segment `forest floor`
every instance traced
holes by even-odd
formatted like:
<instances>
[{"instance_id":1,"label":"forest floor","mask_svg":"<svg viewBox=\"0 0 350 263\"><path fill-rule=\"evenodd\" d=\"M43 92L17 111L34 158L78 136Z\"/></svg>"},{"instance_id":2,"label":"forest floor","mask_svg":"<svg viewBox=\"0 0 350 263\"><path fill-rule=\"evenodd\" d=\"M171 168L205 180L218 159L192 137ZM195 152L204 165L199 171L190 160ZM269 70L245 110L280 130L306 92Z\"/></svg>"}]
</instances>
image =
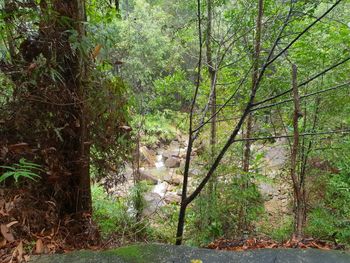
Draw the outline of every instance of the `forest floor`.
<instances>
[{"instance_id":1,"label":"forest floor","mask_svg":"<svg viewBox=\"0 0 350 263\"><path fill-rule=\"evenodd\" d=\"M112 248L110 244L108 246L101 241L97 227L93 222L90 214L78 215L67 215L62 218L59 214L59 210L55 202L38 189L30 188L0 188L0 262L25 262L29 260L31 255L66 253L82 249L93 250L102 250L106 248ZM285 154L282 143L278 143L272 146L264 146L265 156L264 174L269 176L270 180L259 185L260 190L265 200L265 207L269 215L269 220L278 222L280 215L288 212L288 203L290 198L287 193L288 185L281 183L279 172L285 161ZM302 249L311 248L325 250L343 249L343 247L336 244L314 239L306 239L299 242L291 240L280 243L267 238L251 238L236 240L220 239L210 244L206 248L217 250L240 251L252 250L265 248L270 249L297 248ZM173 146L169 145L166 153L171 153L182 160L178 155L183 149L173 142ZM158 185L166 182L158 180ZM174 188L174 195L176 195L176 188ZM171 181L166 185L171 186Z\"/></svg>"},{"instance_id":2,"label":"forest floor","mask_svg":"<svg viewBox=\"0 0 350 263\"><path fill-rule=\"evenodd\" d=\"M97 228L91 219L91 215L76 215L66 216L60 220L55 203L51 201L41 201L46 197L40 196L40 190L37 195L33 196L33 191L16 189L0 189L0 223L1 229L0 250L0 262L27 262L36 255L47 254L64 254L84 249L90 251L101 251L106 248L105 244L101 241ZM320 240L306 239L299 242L292 240L281 243L276 242L270 239L258 239L253 238L242 240L232 240L220 239L210 244L206 248L214 250L243 251L261 249L273 249L296 248L301 249L312 248L320 250L328 250L343 249L344 247L332 243L328 243ZM302 262L322 262L320 261L299 261ZM67 262L65 261L51 261L54 262Z\"/></svg>"},{"instance_id":3,"label":"forest floor","mask_svg":"<svg viewBox=\"0 0 350 263\"><path fill-rule=\"evenodd\" d=\"M7 262L27 262L32 254L43 254L64 253L81 249L96 249L101 248L100 236L96 226L92 221L90 214L80 215L76 214L72 215L67 215L62 218L59 214L56 203L46 196L44 196L40 190L34 191L31 189L19 189L15 188L9 189L0 189L0 262L6 263Z\"/></svg>"}]
</instances>

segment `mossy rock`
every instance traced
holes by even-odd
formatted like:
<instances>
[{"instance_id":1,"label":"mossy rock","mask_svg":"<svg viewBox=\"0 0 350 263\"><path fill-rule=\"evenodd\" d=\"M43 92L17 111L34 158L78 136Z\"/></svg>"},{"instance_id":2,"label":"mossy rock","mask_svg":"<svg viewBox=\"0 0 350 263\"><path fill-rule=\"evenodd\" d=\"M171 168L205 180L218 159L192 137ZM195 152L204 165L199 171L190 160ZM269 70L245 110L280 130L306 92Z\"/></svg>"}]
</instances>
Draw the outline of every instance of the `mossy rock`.
<instances>
[{"instance_id":1,"label":"mossy rock","mask_svg":"<svg viewBox=\"0 0 350 263\"><path fill-rule=\"evenodd\" d=\"M350 253L335 251L325 251L310 249L305 250L293 249L270 249L252 250L241 252L228 252L194 248L183 246L162 245L158 244L144 244L142 245L135 245L111 250L94 252L92 251L79 251L61 255L43 256L32 257L31 262L42 263L195 263L251 263L269 263L273 262L278 263L350 263Z\"/></svg>"},{"instance_id":2,"label":"mossy rock","mask_svg":"<svg viewBox=\"0 0 350 263\"><path fill-rule=\"evenodd\" d=\"M102 251L78 251L65 254L45 255L32 257L30 262L45 263L99 263L138 263L142 263L155 262L154 259L160 251L159 245L153 244L147 245L136 245L124 247L119 248L110 250ZM163 253L161 251L162 256L169 256Z\"/></svg>"}]
</instances>

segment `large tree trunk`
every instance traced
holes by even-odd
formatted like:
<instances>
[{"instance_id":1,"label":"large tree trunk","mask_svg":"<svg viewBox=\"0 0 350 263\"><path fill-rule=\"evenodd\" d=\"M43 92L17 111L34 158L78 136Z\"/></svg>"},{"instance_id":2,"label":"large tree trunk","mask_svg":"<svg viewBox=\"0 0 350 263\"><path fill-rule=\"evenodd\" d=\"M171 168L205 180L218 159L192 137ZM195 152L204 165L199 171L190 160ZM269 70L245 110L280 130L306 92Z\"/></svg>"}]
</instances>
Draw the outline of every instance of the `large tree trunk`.
<instances>
[{"instance_id":1,"label":"large tree trunk","mask_svg":"<svg viewBox=\"0 0 350 263\"><path fill-rule=\"evenodd\" d=\"M58 86L55 96L60 100L65 102L66 106L53 109L53 113L57 119L62 118L62 120L53 120L60 122L64 128L62 131L62 141L52 139L54 146L63 158L63 165L69 174L66 182L58 182L58 184L63 184L63 190L66 191L65 198L60 199L63 213L86 212L91 212L91 195L89 169L90 147L88 129L88 121L84 104L86 95L84 87L88 85L86 81L87 75L86 59L78 47L75 51L70 42L70 38L75 31L77 35L76 45L79 46L85 34L84 23L86 20L84 0L55 0L52 4L52 9L46 5L45 1L41 1L41 7L43 12L50 13L50 19L41 21L40 34L41 39L43 39L47 49L51 51L47 59L53 61L55 69L62 78L62 81L54 84ZM63 112L69 113L64 115Z\"/></svg>"}]
</instances>

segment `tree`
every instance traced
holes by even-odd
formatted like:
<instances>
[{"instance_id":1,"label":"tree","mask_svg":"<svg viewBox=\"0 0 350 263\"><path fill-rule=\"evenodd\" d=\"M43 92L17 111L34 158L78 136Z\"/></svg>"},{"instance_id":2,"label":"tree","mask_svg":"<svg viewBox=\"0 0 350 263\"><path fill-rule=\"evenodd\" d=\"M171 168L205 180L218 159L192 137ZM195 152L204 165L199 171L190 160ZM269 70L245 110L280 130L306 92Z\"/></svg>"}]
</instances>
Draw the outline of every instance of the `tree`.
<instances>
[{"instance_id":1,"label":"tree","mask_svg":"<svg viewBox=\"0 0 350 263\"><path fill-rule=\"evenodd\" d=\"M21 121L17 118L8 122L8 126L1 131L7 143L25 142L39 153L34 157L44 165L48 175L43 178L43 187L54 195L61 213L91 212L90 175L89 171L90 149L89 121L85 103L89 76L86 52L82 46L85 38L85 0L63 1L54 0L49 3L41 1L39 7L35 4L20 5L10 0L6 2L12 8L7 10L8 19L28 19L25 15L30 14L29 19L39 19L38 26L33 25L21 33L18 28L11 27L20 36L15 39L9 34L8 40L10 45L16 47L10 53L12 61L2 61L0 67L2 72L14 82L13 101L9 111L22 112ZM18 73L14 73L12 69L16 69ZM18 124L13 127L13 121ZM31 34L28 38L25 34Z\"/></svg>"},{"instance_id":2,"label":"tree","mask_svg":"<svg viewBox=\"0 0 350 263\"><path fill-rule=\"evenodd\" d=\"M275 55L275 51L281 39L283 33L287 25L288 25L291 12L288 14L282 27L278 32L277 36L271 48L265 61L260 70L255 84L250 93L250 95L238 120L235 126L224 145L219 152L215 160L211 165L206 174L202 180L191 194L187 195L188 174L191 157L191 151L198 132L208 123L212 120L213 116L212 116L202 123L196 128L193 127L193 111L196 101L199 88L199 82L200 78L202 37L201 36L201 19L200 0L197 1L198 10L197 12L198 18L199 40L200 50L198 66L198 73L196 87L194 94L190 116L189 140L185 165L182 195L182 199L180 208L176 240L176 244L178 245L182 243L183 233L185 221L186 208L201 192L213 175L227 151L234 142L238 141L236 138L244 122L250 113L256 110L255 107L286 94L286 92L270 97L254 103L255 98L261 82L268 67L271 65L289 49L307 32L316 24L336 7L341 1L337 1L320 16L307 26L299 33L280 51ZM259 0L259 8L258 17L262 17L263 11L263 1ZM215 114L216 115L223 109L234 96L233 94L226 102L223 106L219 108ZM259 51L260 47L260 42L255 42L255 51ZM311 79L311 81L324 74L324 72L322 72ZM293 2L291 2L291 6L293 6Z\"/></svg>"}]
</instances>

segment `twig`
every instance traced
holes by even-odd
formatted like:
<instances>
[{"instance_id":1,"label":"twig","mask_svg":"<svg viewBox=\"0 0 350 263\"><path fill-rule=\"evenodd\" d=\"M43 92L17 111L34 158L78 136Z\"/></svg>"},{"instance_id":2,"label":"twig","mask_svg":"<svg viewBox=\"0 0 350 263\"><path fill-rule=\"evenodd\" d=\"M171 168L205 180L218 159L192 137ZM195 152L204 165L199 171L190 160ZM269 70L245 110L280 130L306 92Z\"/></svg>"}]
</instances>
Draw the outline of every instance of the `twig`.
<instances>
[{"instance_id":1,"label":"twig","mask_svg":"<svg viewBox=\"0 0 350 263\"><path fill-rule=\"evenodd\" d=\"M337 85L333 87L321 90L307 94L300 96L300 99L308 98L308 97L316 95L330 91L345 87L346 86L350 85L350 81L347 82L342 84ZM251 109L251 112L268 108L283 104L289 102L293 101L293 99L291 98L286 100L270 104L263 106L258 107Z\"/></svg>"},{"instance_id":2,"label":"twig","mask_svg":"<svg viewBox=\"0 0 350 263\"><path fill-rule=\"evenodd\" d=\"M275 139L289 138L293 138L293 135L281 135L279 136L267 136L263 137L247 138L243 138L235 140L235 142L248 141L270 140ZM313 132L301 133L300 136L317 136L321 135L338 134L348 134L350 133L350 129L348 130L329 131L317 132Z\"/></svg>"}]
</instances>

